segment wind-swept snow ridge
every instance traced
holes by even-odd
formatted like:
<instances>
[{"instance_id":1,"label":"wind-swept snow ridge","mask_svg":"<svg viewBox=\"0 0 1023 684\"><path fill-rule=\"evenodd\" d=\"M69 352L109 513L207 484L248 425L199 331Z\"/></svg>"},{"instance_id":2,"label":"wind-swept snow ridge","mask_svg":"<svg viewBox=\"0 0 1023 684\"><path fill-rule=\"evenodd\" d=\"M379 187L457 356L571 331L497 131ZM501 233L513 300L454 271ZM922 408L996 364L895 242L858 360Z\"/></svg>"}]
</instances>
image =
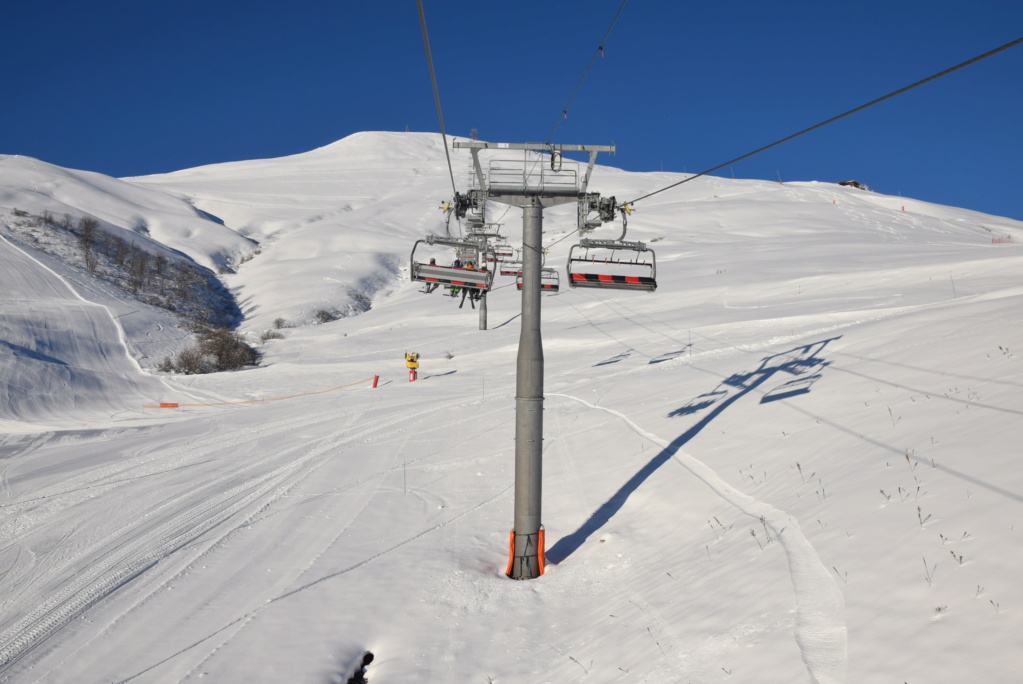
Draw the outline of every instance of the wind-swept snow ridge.
<instances>
[{"instance_id":1,"label":"wind-swept snow ridge","mask_svg":"<svg viewBox=\"0 0 1023 684\"><path fill-rule=\"evenodd\" d=\"M225 279L230 287L244 289L254 302L245 325L264 331L277 316L298 324L315 322L317 310L344 314L353 310L353 303L366 303L395 289L415 239L427 233L444 233L444 214L438 208L450 194L443 144L439 135L421 133L393 134L368 132L355 134L319 149L280 158L228 162L165 174L127 179L134 186L188 198L197 208L217 216L240 233L260 243L260 253Z\"/></svg>"},{"instance_id":2,"label":"wind-swept snow ridge","mask_svg":"<svg viewBox=\"0 0 1023 684\"><path fill-rule=\"evenodd\" d=\"M643 437L669 452L673 459L700 479L725 500L753 519L766 521L785 550L796 603L795 636L812 684L841 684L847 680L846 628L842 616L844 600L841 592L793 517L734 488L703 462L654 434L646 431L621 412L593 404L573 395L550 393L547 396L559 396L576 401L590 408L614 415Z\"/></svg>"},{"instance_id":3,"label":"wind-swept snow ridge","mask_svg":"<svg viewBox=\"0 0 1023 684\"><path fill-rule=\"evenodd\" d=\"M0 160L0 206L16 208L36 216L48 211L58 221L66 214L76 223L83 215L99 219L103 229L155 253L174 251L186 254L196 262L213 270L225 266L254 250L254 243L200 211L180 197L163 191L146 188L98 173L65 168L28 157L8 157Z\"/></svg>"}]
</instances>

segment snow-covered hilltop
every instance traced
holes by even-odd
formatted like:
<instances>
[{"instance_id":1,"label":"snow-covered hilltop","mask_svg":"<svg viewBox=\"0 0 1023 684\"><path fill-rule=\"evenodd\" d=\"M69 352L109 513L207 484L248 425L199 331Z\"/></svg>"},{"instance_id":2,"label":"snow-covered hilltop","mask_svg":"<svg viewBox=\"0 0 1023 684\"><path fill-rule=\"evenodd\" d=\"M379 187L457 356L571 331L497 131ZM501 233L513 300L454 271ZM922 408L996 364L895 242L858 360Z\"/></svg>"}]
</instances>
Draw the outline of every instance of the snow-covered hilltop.
<instances>
[{"instance_id":1,"label":"snow-covered hilltop","mask_svg":"<svg viewBox=\"0 0 1023 684\"><path fill-rule=\"evenodd\" d=\"M222 227L184 200L164 192L151 190L97 173L62 168L30 157L6 156L0 160L0 207L19 209L32 215L48 212L58 218L68 214L75 219L89 215L99 220L103 228L135 240L155 243L165 249L177 250L204 266L215 269L227 265L253 250L252 242Z\"/></svg>"},{"instance_id":2,"label":"snow-covered hilltop","mask_svg":"<svg viewBox=\"0 0 1023 684\"><path fill-rule=\"evenodd\" d=\"M407 280L408 254L417 238L443 231L451 183L439 134L361 133L309 153L119 180L20 157L0 158L0 681L346 681L369 650L371 682L858 682L1013 681L1020 665L1023 472L1017 462L1023 421L1022 222L833 184L701 178L637 203L627 233L657 250L658 288L654 294L569 289L544 297L545 388L544 520L549 564L542 578L518 583L504 578L511 504L518 299L513 278L498 278L489 299L489 331L479 331L475 311ZM177 318L85 270L75 250L37 249L55 238L32 219L91 216L107 231L146 250L217 271L243 316L238 329L264 355L259 366L240 371L189 376L155 373L159 359L188 342ZM589 189L627 201L683 179L679 173L630 173L598 165ZM576 225L572 206L545 211L546 265L563 269ZM521 211L493 204L488 211L514 246L521 241ZM469 154L455 149L451 159L460 191L469 177ZM421 353L420 381L407 383L403 352ZM616 237L621 226L601 228L595 237Z\"/></svg>"}]
</instances>

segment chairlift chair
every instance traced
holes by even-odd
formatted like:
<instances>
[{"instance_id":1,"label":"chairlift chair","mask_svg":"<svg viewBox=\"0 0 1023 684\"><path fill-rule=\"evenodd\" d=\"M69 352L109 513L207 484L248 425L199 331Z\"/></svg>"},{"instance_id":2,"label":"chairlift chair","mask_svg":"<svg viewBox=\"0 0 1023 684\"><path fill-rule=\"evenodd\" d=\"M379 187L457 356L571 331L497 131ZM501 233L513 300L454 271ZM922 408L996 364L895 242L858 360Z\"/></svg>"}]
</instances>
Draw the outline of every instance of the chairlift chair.
<instances>
[{"instance_id":1,"label":"chairlift chair","mask_svg":"<svg viewBox=\"0 0 1023 684\"><path fill-rule=\"evenodd\" d=\"M560 288L560 277L559 273L556 269L549 267L543 267L541 270L541 280L540 285L543 292L558 292ZM522 290L523 285L521 268L517 273L516 282L516 286L518 290Z\"/></svg>"},{"instance_id":2,"label":"chairlift chair","mask_svg":"<svg viewBox=\"0 0 1023 684\"><path fill-rule=\"evenodd\" d=\"M494 254L502 261L510 257L515 257L515 250L508 243L499 243L494 246Z\"/></svg>"},{"instance_id":3,"label":"chairlift chair","mask_svg":"<svg viewBox=\"0 0 1023 684\"><path fill-rule=\"evenodd\" d=\"M487 292L491 289L495 271L486 269L484 265L487 254L476 243L431 235L429 238L417 240L410 256L410 280L420 282L442 284L446 287L459 287ZM455 247L459 255L472 255L471 261L479 270L419 262L416 258L416 250L424 243L432 245L443 245Z\"/></svg>"},{"instance_id":4,"label":"chairlift chair","mask_svg":"<svg viewBox=\"0 0 1023 684\"><path fill-rule=\"evenodd\" d=\"M504 261L501 265L499 273L503 276L519 276L522 274L523 264L519 261Z\"/></svg>"},{"instance_id":5,"label":"chairlift chair","mask_svg":"<svg viewBox=\"0 0 1023 684\"><path fill-rule=\"evenodd\" d=\"M488 263L493 263L500 264L514 257L515 253L514 249L506 243L498 243L493 246L491 251L487 256Z\"/></svg>"},{"instance_id":6,"label":"chairlift chair","mask_svg":"<svg viewBox=\"0 0 1023 684\"><path fill-rule=\"evenodd\" d=\"M603 240L583 239L570 249L567 266L568 282L571 287L631 290L653 292L656 288L656 260L654 251L641 242L633 242L621 240Z\"/></svg>"}]
</instances>

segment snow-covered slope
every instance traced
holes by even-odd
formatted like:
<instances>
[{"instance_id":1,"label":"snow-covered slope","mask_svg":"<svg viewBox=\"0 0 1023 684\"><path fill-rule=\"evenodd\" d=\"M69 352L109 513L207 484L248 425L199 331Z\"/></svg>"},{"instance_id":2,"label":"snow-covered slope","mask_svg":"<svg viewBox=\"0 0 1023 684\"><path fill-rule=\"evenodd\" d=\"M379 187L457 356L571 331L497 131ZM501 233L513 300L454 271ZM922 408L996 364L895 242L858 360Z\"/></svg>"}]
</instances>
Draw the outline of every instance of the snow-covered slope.
<instances>
[{"instance_id":1,"label":"snow-covered slope","mask_svg":"<svg viewBox=\"0 0 1023 684\"><path fill-rule=\"evenodd\" d=\"M154 191L97 173L63 168L29 157L0 155L0 207L16 208L36 216L48 211L57 218L69 213L76 220L85 214L100 221L103 229L157 251L168 248L185 254L201 265L214 269L227 266L252 252L255 247L253 242L218 224L215 217L206 216L183 200L163 192Z\"/></svg>"},{"instance_id":2,"label":"snow-covered slope","mask_svg":"<svg viewBox=\"0 0 1023 684\"><path fill-rule=\"evenodd\" d=\"M125 401L140 401L146 394L163 393L158 379L143 375L136 360L129 356L120 329L108 308L83 298L59 276L23 250L0 237L0 280L5 294L0 302L0 406L3 410L0 423L11 430L20 422L32 424L70 414L81 420L81 414L97 413L108 416L110 411L122 411Z\"/></svg>"},{"instance_id":3,"label":"snow-covered slope","mask_svg":"<svg viewBox=\"0 0 1023 684\"><path fill-rule=\"evenodd\" d=\"M374 297L379 290L389 291L407 261L408 237L443 230L444 219L440 207L451 194L444 152L439 135L361 133L314 151L283 158L218 164L164 175L129 179L133 184L186 197L198 207L223 219L226 225L261 243L261 253L225 282L243 291L249 326L264 330L279 316L293 323L312 323L318 310L348 312L354 298ZM287 244L282 250L273 248L279 241Z\"/></svg>"},{"instance_id":4,"label":"snow-covered slope","mask_svg":"<svg viewBox=\"0 0 1023 684\"><path fill-rule=\"evenodd\" d=\"M518 296L509 277L490 295L488 331L479 331L476 312L399 277L415 238L444 228L439 205L451 192L439 135L365 133L295 157L213 166L129 182L188 200L262 248L227 279L250 316L242 328L257 335L278 316L300 325L265 343L263 366L242 372L167 378L161 391L134 367L104 374L125 389L122 411L58 426L26 409L0 442L0 676L16 682L345 681L366 649L377 655L368 673L372 682L858 682L1013 681L1018 671L1023 591L1018 582L1023 474L1017 465L1023 408L1020 222L827 184L701 178L638 203L627 234L656 248L659 288L654 294L568 290L544 298L545 400L544 504L549 570L540 579L516 583L503 578L510 524ZM46 356L86 368L116 361L116 338L74 323L74 335L101 341L75 347L56 335ZM626 201L682 179L678 174L633 174L599 166L590 188ZM545 212L548 265L561 266L573 239L572 207ZM5 280L5 312L35 308L6 293L47 275L0 240L15 275ZM372 297L371 310L319 326L308 323L316 306L340 308L353 291ZM18 381L56 406L58 374L35 369ZM89 307L56 293L32 295L71 321ZM162 410L140 408L147 392L194 404L253 401ZM29 323L8 323L38 364L46 363ZM518 209L490 209L514 244L518 241ZM406 349L422 353L420 381L408 384L402 359ZM463 190L469 158L454 152L455 180Z\"/></svg>"}]
</instances>

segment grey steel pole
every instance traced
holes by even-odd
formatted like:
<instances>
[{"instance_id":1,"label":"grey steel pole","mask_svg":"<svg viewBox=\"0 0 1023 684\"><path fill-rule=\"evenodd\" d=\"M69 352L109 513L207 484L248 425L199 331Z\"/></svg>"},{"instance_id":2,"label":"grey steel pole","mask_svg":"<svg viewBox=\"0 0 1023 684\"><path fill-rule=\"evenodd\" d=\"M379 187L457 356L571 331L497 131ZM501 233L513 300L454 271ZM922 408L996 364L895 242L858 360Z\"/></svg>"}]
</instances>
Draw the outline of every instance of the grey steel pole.
<instances>
[{"instance_id":1,"label":"grey steel pole","mask_svg":"<svg viewBox=\"0 0 1023 684\"><path fill-rule=\"evenodd\" d=\"M540 541L541 513L544 365L541 335L541 310L542 206L539 197L528 197L523 209L523 274L521 327L517 360L515 462L514 541L509 576L514 579L531 579L540 576L543 550Z\"/></svg>"},{"instance_id":2,"label":"grey steel pole","mask_svg":"<svg viewBox=\"0 0 1023 684\"><path fill-rule=\"evenodd\" d=\"M487 330L487 292L483 291L480 298L479 325L479 330L483 331ZM496 269L496 261L494 266Z\"/></svg>"}]
</instances>

